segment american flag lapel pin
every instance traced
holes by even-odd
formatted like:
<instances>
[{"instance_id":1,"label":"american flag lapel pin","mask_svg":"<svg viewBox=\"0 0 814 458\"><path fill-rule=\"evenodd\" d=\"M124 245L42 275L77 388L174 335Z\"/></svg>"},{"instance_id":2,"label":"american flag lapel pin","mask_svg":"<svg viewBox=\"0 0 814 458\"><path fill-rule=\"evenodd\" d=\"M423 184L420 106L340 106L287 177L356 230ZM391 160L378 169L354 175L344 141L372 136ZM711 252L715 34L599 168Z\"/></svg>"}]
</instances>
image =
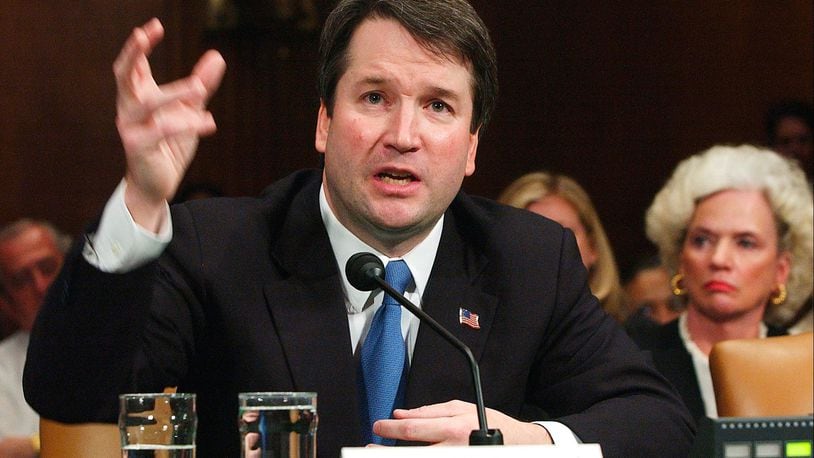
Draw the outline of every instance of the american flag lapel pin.
<instances>
[{"instance_id":1,"label":"american flag lapel pin","mask_svg":"<svg viewBox=\"0 0 814 458\"><path fill-rule=\"evenodd\" d=\"M472 312L467 309L463 308L459 308L459 323L466 326L470 327L474 329L480 329L479 318L478 314Z\"/></svg>"}]
</instances>

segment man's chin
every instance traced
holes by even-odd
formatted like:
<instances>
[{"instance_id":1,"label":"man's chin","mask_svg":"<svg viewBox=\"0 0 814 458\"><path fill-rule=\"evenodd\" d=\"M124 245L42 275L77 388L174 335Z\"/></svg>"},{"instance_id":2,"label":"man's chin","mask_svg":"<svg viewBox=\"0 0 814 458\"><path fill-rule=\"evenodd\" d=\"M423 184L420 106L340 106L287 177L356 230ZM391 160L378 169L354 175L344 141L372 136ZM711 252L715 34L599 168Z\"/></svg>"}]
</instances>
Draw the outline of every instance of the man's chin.
<instances>
[{"instance_id":1,"label":"man's chin","mask_svg":"<svg viewBox=\"0 0 814 458\"><path fill-rule=\"evenodd\" d=\"M375 237L379 240L386 241L390 243L398 243L409 239L417 235L426 233L433 226L427 222L414 218L390 216L388 217L381 217L372 221L370 226Z\"/></svg>"}]
</instances>

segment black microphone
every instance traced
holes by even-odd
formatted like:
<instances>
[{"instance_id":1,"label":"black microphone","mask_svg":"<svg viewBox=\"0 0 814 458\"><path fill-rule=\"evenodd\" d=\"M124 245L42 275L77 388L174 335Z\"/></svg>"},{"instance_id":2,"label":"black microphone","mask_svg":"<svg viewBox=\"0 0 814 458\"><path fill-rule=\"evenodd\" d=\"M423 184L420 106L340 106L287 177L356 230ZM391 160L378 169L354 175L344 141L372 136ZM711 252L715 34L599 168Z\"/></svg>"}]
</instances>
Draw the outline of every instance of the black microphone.
<instances>
[{"instance_id":1,"label":"black microphone","mask_svg":"<svg viewBox=\"0 0 814 458\"><path fill-rule=\"evenodd\" d=\"M472 431L469 438L469 445L503 445L503 439L502 434L499 429L488 429L487 424L478 364L469 348L463 343L426 313L408 300L398 291L385 281L384 276L385 269L379 257L370 253L362 252L352 255L346 265L346 274L349 282L355 288L362 291L370 291L378 288L382 289L418 318L423 323L428 325L441 336L465 355L470 365L475 392L479 429Z\"/></svg>"}]
</instances>

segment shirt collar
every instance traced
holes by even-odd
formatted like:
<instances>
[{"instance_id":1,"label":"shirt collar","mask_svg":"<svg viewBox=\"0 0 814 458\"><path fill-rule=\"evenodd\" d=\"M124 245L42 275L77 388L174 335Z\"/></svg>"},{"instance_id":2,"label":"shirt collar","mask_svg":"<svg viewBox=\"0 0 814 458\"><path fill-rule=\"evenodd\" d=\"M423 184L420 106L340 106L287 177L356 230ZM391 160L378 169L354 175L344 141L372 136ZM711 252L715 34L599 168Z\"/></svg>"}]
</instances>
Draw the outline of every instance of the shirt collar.
<instances>
[{"instance_id":1,"label":"shirt collar","mask_svg":"<svg viewBox=\"0 0 814 458\"><path fill-rule=\"evenodd\" d=\"M685 347L692 355L707 361L709 357L700 349L692 339L687 324L687 313L686 310L679 315L678 322L679 334L683 342ZM761 321L759 324L759 338L766 338L768 334L768 328L765 323Z\"/></svg>"},{"instance_id":2,"label":"shirt collar","mask_svg":"<svg viewBox=\"0 0 814 458\"><path fill-rule=\"evenodd\" d=\"M357 290L348 282L345 270L345 266L349 258L355 253L364 251L374 253L386 265L391 259L362 241L339 222L327 201L323 188L321 187L319 197L321 217L326 228L342 280L342 285L345 296L348 313L358 313L371 304L374 296L379 293L379 289L371 292ZM426 238L410 251L400 258L392 259L404 259L413 276L414 284L408 287L408 291L414 286L413 293L421 296L426 287L439 245L443 226L444 217L443 214Z\"/></svg>"}]
</instances>

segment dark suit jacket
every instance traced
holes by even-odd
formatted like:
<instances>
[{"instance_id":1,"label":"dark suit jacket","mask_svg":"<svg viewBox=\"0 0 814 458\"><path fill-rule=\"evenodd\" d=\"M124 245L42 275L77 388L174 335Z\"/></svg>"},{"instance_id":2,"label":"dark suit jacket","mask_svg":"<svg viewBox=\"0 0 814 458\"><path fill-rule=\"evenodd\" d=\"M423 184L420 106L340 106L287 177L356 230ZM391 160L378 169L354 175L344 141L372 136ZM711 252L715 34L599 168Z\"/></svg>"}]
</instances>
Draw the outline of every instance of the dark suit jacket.
<instances>
[{"instance_id":1,"label":"dark suit jacket","mask_svg":"<svg viewBox=\"0 0 814 458\"><path fill-rule=\"evenodd\" d=\"M318 452L322 457L337 457L342 446L361 446L356 374L339 272L318 210L319 170L296 173L269 188L262 197L191 202L173 208L174 239L160 259L126 274L104 274L86 263L76 247L51 290L33 331L24 382L27 399L41 415L67 422L115 420L117 393L155 391L177 384L179 391L198 393L198 456L237 456L239 443L236 426L237 393L248 391L316 391L318 395ZM602 312L588 287L573 235L558 225L535 215L459 194L447 211L439 249L422 302L423 309L470 347L480 366L486 405L515 416L525 404L535 405L571 428L584 442L600 442L606 456L687 456L694 432L693 423L674 391L615 322ZM408 379L406 405L412 407L455 399L473 401L473 386L465 357L425 326L420 326ZM480 315L481 330L458 324L459 306Z\"/></svg>"},{"instance_id":2,"label":"dark suit jacket","mask_svg":"<svg viewBox=\"0 0 814 458\"><path fill-rule=\"evenodd\" d=\"M688 409L698 423L706 414L691 355L686 349L680 336L678 323L678 319L662 325L639 326L628 330L634 340L642 349L650 351L657 367L666 378L674 385ZM768 331L769 336L783 335L785 332L777 328L769 326Z\"/></svg>"}]
</instances>

